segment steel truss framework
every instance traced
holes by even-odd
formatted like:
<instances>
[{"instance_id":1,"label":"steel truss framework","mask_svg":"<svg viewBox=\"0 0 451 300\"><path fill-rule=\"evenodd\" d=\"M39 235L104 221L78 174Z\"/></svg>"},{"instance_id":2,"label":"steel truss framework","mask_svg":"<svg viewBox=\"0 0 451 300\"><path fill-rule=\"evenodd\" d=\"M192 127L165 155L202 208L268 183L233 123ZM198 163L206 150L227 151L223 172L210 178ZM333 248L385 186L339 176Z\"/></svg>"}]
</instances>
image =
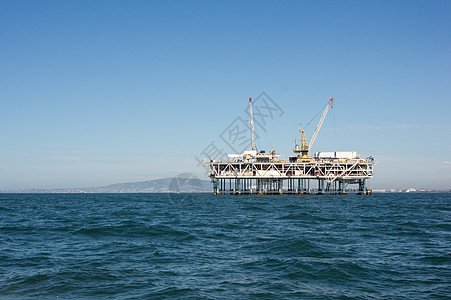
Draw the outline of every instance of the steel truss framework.
<instances>
[{"instance_id":1,"label":"steel truss framework","mask_svg":"<svg viewBox=\"0 0 451 300\"><path fill-rule=\"evenodd\" d=\"M322 160L311 162L269 162L265 163L257 162L221 162L211 161L204 164L210 168L210 177L213 184L213 192L216 194L308 194L313 193L322 194L329 193L344 194L350 191L354 191L359 194L371 194L371 188L366 187L366 180L373 177L373 162L369 160L354 160L341 161L337 160ZM356 184L359 186L354 189L347 189L348 184Z\"/></svg>"}]
</instances>

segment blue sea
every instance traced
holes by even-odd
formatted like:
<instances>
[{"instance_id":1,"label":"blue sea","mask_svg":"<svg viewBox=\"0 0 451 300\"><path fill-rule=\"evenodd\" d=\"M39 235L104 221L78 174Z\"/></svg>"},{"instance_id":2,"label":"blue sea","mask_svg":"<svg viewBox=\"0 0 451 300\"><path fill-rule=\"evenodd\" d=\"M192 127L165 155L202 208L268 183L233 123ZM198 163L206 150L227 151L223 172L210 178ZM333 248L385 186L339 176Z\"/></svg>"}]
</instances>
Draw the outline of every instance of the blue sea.
<instances>
[{"instance_id":1,"label":"blue sea","mask_svg":"<svg viewBox=\"0 0 451 300\"><path fill-rule=\"evenodd\" d=\"M451 193L413 193L407 194L375 194L371 196L342 195L336 196L215 196L208 194L0 194L0 299L161 299L257 299L449 299L451 295Z\"/></svg>"}]
</instances>

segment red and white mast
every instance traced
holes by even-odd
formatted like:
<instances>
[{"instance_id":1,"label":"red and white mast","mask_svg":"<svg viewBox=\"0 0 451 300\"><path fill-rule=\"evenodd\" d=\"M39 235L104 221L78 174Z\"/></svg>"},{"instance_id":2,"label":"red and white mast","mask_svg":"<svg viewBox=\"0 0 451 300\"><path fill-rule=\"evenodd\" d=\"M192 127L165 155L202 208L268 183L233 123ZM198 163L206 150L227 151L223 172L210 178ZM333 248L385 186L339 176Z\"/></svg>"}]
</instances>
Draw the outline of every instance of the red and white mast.
<instances>
[{"instance_id":1,"label":"red and white mast","mask_svg":"<svg viewBox=\"0 0 451 300\"><path fill-rule=\"evenodd\" d=\"M252 149L253 150L257 149L256 148L255 145L254 136L254 132L253 117L252 102L252 98L249 98L250 106L250 117L251 133Z\"/></svg>"}]
</instances>

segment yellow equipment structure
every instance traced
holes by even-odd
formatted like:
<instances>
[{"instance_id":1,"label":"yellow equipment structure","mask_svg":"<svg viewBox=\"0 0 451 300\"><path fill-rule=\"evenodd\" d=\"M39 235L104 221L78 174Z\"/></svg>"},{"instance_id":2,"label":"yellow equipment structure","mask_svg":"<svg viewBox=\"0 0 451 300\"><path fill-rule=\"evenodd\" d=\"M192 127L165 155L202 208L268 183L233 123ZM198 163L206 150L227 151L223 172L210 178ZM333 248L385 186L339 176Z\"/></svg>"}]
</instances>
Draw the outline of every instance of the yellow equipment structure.
<instances>
[{"instance_id":1,"label":"yellow equipment structure","mask_svg":"<svg viewBox=\"0 0 451 300\"><path fill-rule=\"evenodd\" d=\"M301 142L301 146L299 149L299 145L295 145L295 149L292 151L297 154L301 153L301 157L300 155L296 160L298 162L310 162L314 161L314 159L308 156L308 152L313 145L317 137L319 131L322 125L334 98L333 96L329 101L318 123L311 139L309 143L307 143L307 139L306 139L304 130L305 129L301 128L299 130L301 134L301 139L299 140L294 140L296 141L300 141Z\"/></svg>"}]
</instances>

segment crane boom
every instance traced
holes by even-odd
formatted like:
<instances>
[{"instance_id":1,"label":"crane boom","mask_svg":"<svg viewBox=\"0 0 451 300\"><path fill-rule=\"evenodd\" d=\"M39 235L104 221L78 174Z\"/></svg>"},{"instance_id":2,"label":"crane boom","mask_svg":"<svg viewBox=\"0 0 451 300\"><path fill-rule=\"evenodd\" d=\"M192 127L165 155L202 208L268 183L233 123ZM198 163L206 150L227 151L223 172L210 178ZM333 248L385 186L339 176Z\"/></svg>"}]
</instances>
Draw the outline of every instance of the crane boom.
<instances>
[{"instance_id":1,"label":"crane boom","mask_svg":"<svg viewBox=\"0 0 451 300\"><path fill-rule=\"evenodd\" d=\"M314 161L314 159L308 156L308 152L313 145L315 141L319 131L320 130L325 118L334 98L335 97L332 97L326 106L325 110L324 110L319 122L317 125L313 135L310 141L310 143L307 143L307 138L306 140L304 129L300 128L299 130L301 134L301 140L294 140L297 141L301 141L301 147L300 149L298 145L295 145L295 149L292 151L297 154L300 153L302 155L297 157L296 161L301 162L309 162Z\"/></svg>"},{"instance_id":2,"label":"crane boom","mask_svg":"<svg viewBox=\"0 0 451 300\"><path fill-rule=\"evenodd\" d=\"M319 131L320 130L326 116L329 109L334 98L333 96L329 101L323 113L319 122L316 127L315 131L311 139L309 145L309 147L310 149L313 145L315 141Z\"/></svg>"}]
</instances>

